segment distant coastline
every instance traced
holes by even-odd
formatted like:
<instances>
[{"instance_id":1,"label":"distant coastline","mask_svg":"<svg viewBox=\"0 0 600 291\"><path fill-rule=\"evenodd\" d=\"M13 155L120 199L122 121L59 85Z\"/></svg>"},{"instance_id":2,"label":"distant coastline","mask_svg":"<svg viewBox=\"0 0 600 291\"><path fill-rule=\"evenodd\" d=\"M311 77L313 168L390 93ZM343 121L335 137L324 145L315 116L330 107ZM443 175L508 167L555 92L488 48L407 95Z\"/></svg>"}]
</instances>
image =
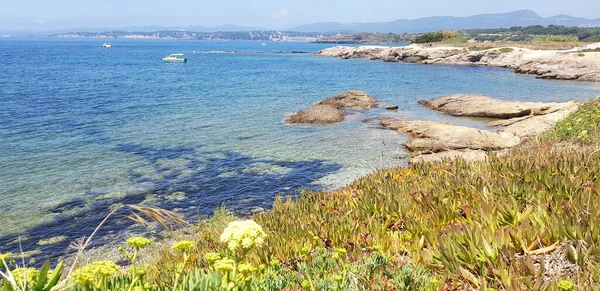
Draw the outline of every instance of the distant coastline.
<instances>
[{"instance_id":1,"label":"distant coastline","mask_svg":"<svg viewBox=\"0 0 600 291\"><path fill-rule=\"evenodd\" d=\"M533 75L538 78L600 82L600 42L568 50L546 50L542 51L518 47L473 47L434 46L414 44L406 47L362 46L355 47L341 46L325 49L316 53L317 56L336 57L345 59L358 58L388 62L402 62L422 64L437 64L498 67L512 69L517 73Z\"/></svg>"},{"instance_id":2,"label":"distant coastline","mask_svg":"<svg viewBox=\"0 0 600 291\"><path fill-rule=\"evenodd\" d=\"M216 40L239 41L263 41L286 42L314 42L325 35L314 33L284 32L280 31L228 31L208 33L204 32L180 31L167 30L167 31L138 32L120 31L94 32L70 32L45 35L29 36L37 38L79 38L102 39L148 39L171 40Z\"/></svg>"}]
</instances>

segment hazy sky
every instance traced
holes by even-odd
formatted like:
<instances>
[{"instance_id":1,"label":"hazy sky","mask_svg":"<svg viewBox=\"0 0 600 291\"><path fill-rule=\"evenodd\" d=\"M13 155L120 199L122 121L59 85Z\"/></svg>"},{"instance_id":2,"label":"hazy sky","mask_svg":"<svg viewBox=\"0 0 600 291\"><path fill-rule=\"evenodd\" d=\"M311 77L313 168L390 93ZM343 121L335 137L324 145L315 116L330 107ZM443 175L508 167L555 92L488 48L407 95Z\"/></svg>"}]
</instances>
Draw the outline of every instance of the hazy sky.
<instances>
[{"instance_id":1,"label":"hazy sky","mask_svg":"<svg viewBox=\"0 0 600 291\"><path fill-rule=\"evenodd\" d=\"M228 24L233 24L274 28L286 28L302 24L327 21L344 22L363 22L386 21L404 18L408 19L440 15L463 16L484 13L506 12L521 9L530 9L545 17L560 14L565 14L590 18L600 18L600 0L504 0L500 1L478 0L428 0L412 1L390 0L295 0L211 0L71 0L0 0L0 30L21 30L42 29L46 30L72 28L143 26L151 25L170 26L187 26L191 25L214 26Z\"/></svg>"}]
</instances>

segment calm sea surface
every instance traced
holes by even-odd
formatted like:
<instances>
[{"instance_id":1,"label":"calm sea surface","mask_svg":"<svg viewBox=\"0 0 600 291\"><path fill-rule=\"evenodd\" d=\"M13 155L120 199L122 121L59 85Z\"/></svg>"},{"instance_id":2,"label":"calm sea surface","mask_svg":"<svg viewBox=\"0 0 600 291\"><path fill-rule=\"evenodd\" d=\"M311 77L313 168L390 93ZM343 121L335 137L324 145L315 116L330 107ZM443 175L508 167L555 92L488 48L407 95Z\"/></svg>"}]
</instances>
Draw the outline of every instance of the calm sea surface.
<instances>
[{"instance_id":1,"label":"calm sea surface","mask_svg":"<svg viewBox=\"0 0 600 291\"><path fill-rule=\"evenodd\" d=\"M129 40L112 40L112 49L100 49L103 40L0 39L0 251L18 251L20 242L26 251L39 249L52 256L63 254L68 243L91 232L104 215L121 204L141 203L177 211L192 219L209 214L222 204L241 213L250 213L270 206L276 194L297 194L298 190L340 187L378 168L405 165L407 154L401 147L406 137L361 121L367 118L384 115L392 117L439 120L485 128L484 122L450 117L421 108L416 101L452 93L480 93L504 99L543 101L587 100L600 94L600 84L542 80L495 68L419 65L317 57L292 51L315 52L328 46L321 44L237 42ZM367 112L353 111L342 124L320 126L290 126L283 122L285 116L333 95L350 89L365 90L385 104L399 105L402 110L392 113L378 108ZM104 228L100 236L107 241L132 225L120 217ZM164 64L161 58L171 53L185 53L188 64ZM45 244L42 240L61 235L67 236L57 243Z\"/></svg>"}]
</instances>

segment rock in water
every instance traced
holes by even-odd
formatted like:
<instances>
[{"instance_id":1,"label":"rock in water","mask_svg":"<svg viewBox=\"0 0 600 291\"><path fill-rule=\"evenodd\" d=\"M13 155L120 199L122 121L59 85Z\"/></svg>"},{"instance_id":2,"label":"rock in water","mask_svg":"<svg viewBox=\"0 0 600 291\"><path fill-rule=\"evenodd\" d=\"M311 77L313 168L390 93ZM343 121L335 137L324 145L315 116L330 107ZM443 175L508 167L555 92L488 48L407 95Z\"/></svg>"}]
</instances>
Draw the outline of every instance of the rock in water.
<instances>
[{"instance_id":1,"label":"rock in water","mask_svg":"<svg viewBox=\"0 0 600 291\"><path fill-rule=\"evenodd\" d=\"M461 126L438 122L415 120L397 120L389 118L380 118L381 124L384 127L396 130L412 136L414 139L404 144L407 149L412 152L421 154L426 153L433 153L451 150L463 150L465 149L490 151L503 149L513 147L519 143L520 139L512 134L487 131L469 127Z\"/></svg>"},{"instance_id":2,"label":"rock in water","mask_svg":"<svg viewBox=\"0 0 600 291\"><path fill-rule=\"evenodd\" d=\"M436 98L432 100L422 100L418 103L430 109L447 113L456 116L480 117L506 119L525 116L533 114L541 114L551 108L555 104L550 103L511 101L506 101L493 98L488 96L477 94L454 94Z\"/></svg>"},{"instance_id":3,"label":"rock in water","mask_svg":"<svg viewBox=\"0 0 600 291\"><path fill-rule=\"evenodd\" d=\"M293 114L289 116L286 120L288 123L303 124L326 124L335 123L343 121L344 112L336 107L329 105L323 105L319 104Z\"/></svg>"},{"instance_id":4,"label":"rock in water","mask_svg":"<svg viewBox=\"0 0 600 291\"><path fill-rule=\"evenodd\" d=\"M285 121L289 123L320 124L324 124L335 123L343 121L344 111L339 109L369 109L377 106L377 100L370 96L365 92L352 90L329 98L309 108L298 112L289 116Z\"/></svg>"},{"instance_id":5,"label":"rock in water","mask_svg":"<svg viewBox=\"0 0 600 291\"><path fill-rule=\"evenodd\" d=\"M368 109L376 107L378 101L365 92L361 91L352 90L341 94L333 96L319 103L323 105L330 105L336 108L353 109Z\"/></svg>"}]
</instances>

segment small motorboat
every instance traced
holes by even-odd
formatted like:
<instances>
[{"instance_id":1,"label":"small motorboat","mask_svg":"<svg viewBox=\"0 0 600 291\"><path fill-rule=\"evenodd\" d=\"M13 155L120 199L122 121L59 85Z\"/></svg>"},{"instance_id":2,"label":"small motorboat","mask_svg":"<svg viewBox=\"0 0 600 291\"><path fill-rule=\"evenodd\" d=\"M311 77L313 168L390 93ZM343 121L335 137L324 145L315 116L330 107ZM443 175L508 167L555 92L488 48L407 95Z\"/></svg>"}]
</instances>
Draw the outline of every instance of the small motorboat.
<instances>
[{"instance_id":1,"label":"small motorboat","mask_svg":"<svg viewBox=\"0 0 600 291\"><path fill-rule=\"evenodd\" d=\"M262 46L266 46L268 44L266 42L262 42Z\"/></svg>"},{"instance_id":2,"label":"small motorboat","mask_svg":"<svg viewBox=\"0 0 600 291\"><path fill-rule=\"evenodd\" d=\"M188 59L181 57L185 54L177 53L179 54L171 54L168 56L163 58L163 61L166 63L186 63Z\"/></svg>"},{"instance_id":3,"label":"small motorboat","mask_svg":"<svg viewBox=\"0 0 600 291\"><path fill-rule=\"evenodd\" d=\"M101 45L101 48L110 48L113 46L109 43L105 43Z\"/></svg>"}]
</instances>

